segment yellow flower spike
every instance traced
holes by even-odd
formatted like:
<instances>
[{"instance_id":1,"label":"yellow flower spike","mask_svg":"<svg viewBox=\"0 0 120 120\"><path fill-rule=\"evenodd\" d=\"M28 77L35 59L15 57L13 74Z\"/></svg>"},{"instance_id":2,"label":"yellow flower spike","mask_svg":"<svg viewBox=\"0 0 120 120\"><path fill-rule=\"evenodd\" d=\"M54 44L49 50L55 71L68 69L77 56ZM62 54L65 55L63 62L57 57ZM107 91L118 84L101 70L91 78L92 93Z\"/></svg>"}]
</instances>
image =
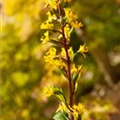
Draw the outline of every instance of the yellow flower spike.
<instances>
[{"instance_id":1,"label":"yellow flower spike","mask_svg":"<svg viewBox=\"0 0 120 120\"><path fill-rule=\"evenodd\" d=\"M50 96L54 95L54 91L51 86L48 86L44 88L43 91L45 93L46 97L50 97Z\"/></svg>"},{"instance_id":2,"label":"yellow flower spike","mask_svg":"<svg viewBox=\"0 0 120 120\"><path fill-rule=\"evenodd\" d=\"M85 52L86 54L88 51L88 49L85 45L84 43L83 47L81 44L78 51L76 51L82 53L82 55L86 58Z\"/></svg>"},{"instance_id":3,"label":"yellow flower spike","mask_svg":"<svg viewBox=\"0 0 120 120\"><path fill-rule=\"evenodd\" d=\"M73 105L72 108L71 108L74 119L74 120L78 120L78 116L81 115L84 111L85 110L84 106L80 103L77 105Z\"/></svg>"},{"instance_id":4,"label":"yellow flower spike","mask_svg":"<svg viewBox=\"0 0 120 120\"><path fill-rule=\"evenodd\" d=\"M42 43L48 42L49 40L49 32L47 30L41 38Z\"/></svg>"},{"instance_id":5,"label":"yellow flower spike","mask_svg":"<svg viewBox=\"0 0 120 120\"><path fill-rule=\"evenodd\" d=\"M59 104L59 106L56 112L60 111L63 112L68 113L69 111L65 104L62 102Z\"/></svg>"},{"instance_id":6,"label":"yellow flower spike","mask_svg":"<svg viewBox=\"0 0 120 120\"><path fill-rule=\"evenodd\" d=\"M53 23L52 23L48 21L47 21L43 23L42 24L40 27L42 29L53 29L54 26Z\"/></svg>"}]
</instances>

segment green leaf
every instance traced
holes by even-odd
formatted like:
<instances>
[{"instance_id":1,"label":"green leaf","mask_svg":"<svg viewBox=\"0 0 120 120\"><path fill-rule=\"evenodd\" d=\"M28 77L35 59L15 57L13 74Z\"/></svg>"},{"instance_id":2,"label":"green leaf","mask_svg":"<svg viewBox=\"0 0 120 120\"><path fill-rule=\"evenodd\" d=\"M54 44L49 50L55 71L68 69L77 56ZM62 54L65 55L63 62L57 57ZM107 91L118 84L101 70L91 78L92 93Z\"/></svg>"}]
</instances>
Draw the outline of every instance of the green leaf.
<instances>
[{"instance_id":1,"label":"green leaf","mask_svg":"<svg viewBox=\"0 0 120 120\"><path fill-rule=\"evenodd\" d=\"M68 115L66 113L59 111L53 116L53 119L56 120L69 120Z\"/></svg>"}]
</instances>

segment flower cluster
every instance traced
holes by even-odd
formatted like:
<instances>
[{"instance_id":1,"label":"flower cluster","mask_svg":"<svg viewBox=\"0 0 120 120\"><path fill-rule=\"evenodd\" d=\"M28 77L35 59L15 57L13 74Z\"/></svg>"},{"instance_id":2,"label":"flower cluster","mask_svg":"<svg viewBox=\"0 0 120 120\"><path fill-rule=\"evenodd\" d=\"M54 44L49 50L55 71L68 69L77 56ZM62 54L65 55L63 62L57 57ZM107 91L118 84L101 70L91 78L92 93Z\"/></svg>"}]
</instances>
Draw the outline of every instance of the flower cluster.
<instances>
[{"instance_id":1,"label":"flower cluster","mask_svg":"<svg viewBox=\"0 0 120 120\"><path fill-rule=\"evenodd\" d=\"M51 86L47 86L49 87L45 87L44 90L43 90L47 97L49 97L53 95L54 95L54 91Z\"/></svg>"},{"instance_id":2,"label":"flower cluster","mask_svg":"<svg viewBox=\"0 0 120 120\"><path fill-rule=\"evenodd\" d=\"M74 14L73 13L71 9L69 8L65 8L65 15L69 24L72 24L70 25L74 28L79 28L83 26L82 23L77 21L77 16Z\"/></svg>"},{"instance_id":3,"label":"flower cluster","mask_svg":"<svg viewBox=\"0 0 120 120\"><path fill-rule=\"evenodd\" d=\"M79 118L79 116L80 118L83 113L85 109L83 105L80 103L77 104L79 105L73 105L72 107L68 106L68 108L62 101L59 105L59 106L56 112L61 111L63 113L69 113L71 111L74 118L74 120L78 120Z\"/></svg>"},{"instance_id":4,"label":"flower cluster","mask_svg":"<svg viewBox=\"0 0 120 120\"><path fill-rule=\"evenodd\" d=\"M80 46L76 53L75 53L70 45L69 47L69 45L71 38L71 33L73 29L79 29L83 26L81 22L78 21L78 18L72 11L68 6L69 5L65 3L68 3L72 0L45 0L45 7L49 7L49 11L47 13L48 18L47 19L44 23L41 24L40 28L46 30L42 37L41 36L41 41L43 44L47 42L52 42L55 46L51 46L44 56L45 61L50 64L53 65L57 66L62 72L68 81L69 85L69 91L70 95L69 100L68 102L67 99L63 93L62 89L57 87L47 86L49 87L44 88L44 91L47 97L54 95L60 99L62 101L61 102L57 111L54 117L53 116L54 120L60 120L59 116L60 117L64 117L65 120L69 120L67 119L74 120L80 120L80 118L84 110L84 108L82 104L80 103L77 105L75 105L73 99L73 95L77 89L78 85L78 82L82 73L84 73L84 70L83 65L78 65L75 63L74 62L75 56L77 53L81 53L86 59L86 54L88 51L88 49L85 44ZM53 40L50 35L55 36L55 37ZM57 48L56 46L59 46L60 50L55 49Z\"/></svg>"},{"instance_id":5,"label":"flower cluster","mask_svg":"<svg viewBox=\"0 0 120 120\"><path fill-rule=\"evenodd\" d=\"M78 117L82 117L80 116L84 111L84 106L80 103L77 105L73 105L73 107L71 108L74 119L74 120L78 120L80 118Z\"/></svg>"}]
</instances>

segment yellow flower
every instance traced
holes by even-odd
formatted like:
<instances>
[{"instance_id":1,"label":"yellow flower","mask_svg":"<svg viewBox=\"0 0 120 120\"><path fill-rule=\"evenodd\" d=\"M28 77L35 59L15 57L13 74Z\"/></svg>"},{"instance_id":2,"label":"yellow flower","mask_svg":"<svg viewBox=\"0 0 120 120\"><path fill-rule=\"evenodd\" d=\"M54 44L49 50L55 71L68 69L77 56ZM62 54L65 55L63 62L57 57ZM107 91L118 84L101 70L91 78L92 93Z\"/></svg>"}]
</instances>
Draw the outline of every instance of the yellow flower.
<instances>
[{"instance_id":1,"label":"yellow flower","mask_svg":"<svg viewBox=\"0 0 120 120\"><path fill-rule=\"evenodd\" d=\"M65 14L69 22L73 21L77 19L77 16L73 14L72 10L69 8L65 8L64 11L65 9Z\"/></svg>"},{"instance_id":2,"label":"yellow flower","mask_svg":"<svg viewBox=\"0 0 120 120\"><path fill-rule=\"evenodd\" d=\"M65 9L65 14L68 21L71 25L73 28L79 28L83 26L82 23L77 21L77 16L74 14L73 13L71 9L69 8L65 8L64 11Z\"/></svg>"},{"instance_id":3,"label":"yellow flower","mask_svg":"<svg viewBox=\"0 0 120 120\"><path fill-rule=\"evenodd\" d=\"M72 108L71 108L74 119L74 120L78 120L78 116L82 114L84 111L85 110L83 105L80 103L77 105L73 105Z\"/></svg>"},{"instance_id":4,"label":"yellow flower","mask_svg":"<svg viewBox=\"0 0 120 120\"><path fill-rule=\"evenodd\" d=\"M73 60L74 56L74 52L71 46L68 50L68 53L71 60Z\"/></svg>"},{"instance_id":5,"label":"yellow flower","mask_svg":"<svg viewBox=\"0 0 120 120\"><path fill-rule=\"evenodd\" d=\"M48 17L48 21L51 22L54 20L58 19L57 18L55 14L51 15L50 11L47 12Z\"/></svg>"},{"instance_id":6,"label":"yellow flower","mask_svg":"<svg viewBox=\"0 0 120 120\"><path fill-rule=\"evenodd\" d=\"M81 54L86 58L85 52L86 54L88 51L88 49L85 45L85 43L82 47L80 44L79 50L77 52L83 53Z\"/></svg>"},{"instance_id":7,"label":"yellow flower","mask_svg":"<svg viewBox=\"0 0 120 120\"><path fill-rule=\"evenodd\" d=\"M71 46L68 50L68 53L71 60L73 60L74 54L72 47ZM66 53L64 48L62 48L61 51L61 57L65 58L66 57Z\"/></svg>"},{"instance_id":8,"label":"yellow flower","mask_svg":"<svg viewBox=\"0 0 120 120\"><path fill-rule=\"evenodd\" d=\"M53 23L52 23L48 21L47 21L43 23L42 24L40 28L43 29L53 29L54 26Z\"/></svg>"},{"instance_id":9,"label":"yellow flower","mask_svg":"<svg viewBox=\"0 0 120 120\"><path fill-rule=\"evenodd\" d=\"M61 56L64 57L66 56L66 53L64 48L62 48L61 51Z\"/></svg>"},{"instance_id":10,"label":"yellow flower","mask_svg":"<svg viewBox=\"0 0 120 120\"><path fill-rule=\"evenodd\" d=\"M44 33L44 34L41 38L42 43L48 42L49 40L49 32L48 31Z\"/></svg>"},{"instance_id":11,"label":"yellow flower","mask_svg":"<svg viewBox=\"0 0 120 120\"><path fill-rule=\"evenodd\" d=\"M51 14L48 10L47 14L48 16L48 20L43 23L42 24L40 28L43 29L53 29L54 25L52 22L52 21L57 19L57 18L54 13L52 16Z\"/></svg>"},{"instance_id":12,"label":"yellow flower","mask_svg":"<svg viewBox=\"0 0 120 120\"><path fill-rule=\"evenodd\" d=\"M68 24L64 27L64 30L65 36L68 41L70 41L70 28Z\"/></svg>"},{"instance_id":13,"label":"yellow flower","mask_svg":"<svg viewBox=\"0 0 120 120\"><path fill-rule=\"evenodd\" d=\"M85 69L84 71L83 65L77 66L76 68L75 64L72 64L71 68L71 72L74 73L80 74L78 75L80 76L83 72L84 74Z\"/></svg>"},{"instance_id":14,"label":"yellow flower","mask_svg":"<svg viewBox=\"0 0 120 120\"><path fill-rule=\"evenodd\" d=\"M62 68L63 67L62 62L62 60L60 59L56 59L55 58L54 63L57 67Z\"/></svg>"},{"instance_id":15,"label":"yellow flower","mask_svg":"<svg viewBox=\"0 0 120 120\"><path fill-rule=\"evenodd\" d=\"M71 72L74 73L75 71L75 74L78 70L75 65L76 64L72 64L72 65L71 69L72 67Z\"/></svg>"},{"instance_id":16,"label":"yellow flower","mask_svg":"<svg viewBox=\"0 0 120 120\"><path fill-rule=\"evenodd\" d=\"M56 55L56 49L53 47L51 47L44 57L45 61L51 64L54 64L54 59Z\"/></svg>"},{"instance_id":17,"label":"yellow flower","mask_svg":"<svg viewBox=\"0 0 120 120\"><path fill-rule=\"evenodd\" d=\"M60 59L55 59L54 61L54 65L55 65L61 69L64 69L62 68L67 69L67 66L63 60L59 58Z\"/></svg>"},{"instance_id":18,"label":"yellow flower","mask_svg":"<svg viewBox=\"0 0 120 120\"><path fill-rule=\"evenodd\" d=\"M68 113L69 110L68 109L64 103L62 101L59 105L59 106L56 112L60 111L63 112Z\"/></svg>"},{"instance_id":19,"label":"yellow flower","mask_svg":"<svg viewBox=\"0 0 120 120\"><path fill-rule=\"evenodd\" d=\"M48 86L43 89L43 90L46 96L49 97L53 95L54 95L54 91L52 87L50 86Z\"/></svg>"},{"instance_id":20,"label":"yellow flower","mask_svg":"<svg viewBox=\"0 0 120 120\"><path fill-rule=\"evenodd\" d=\"M49 7L56 10L58 5L60 2L60 0L45 0L45 7Z\"/></svg>"},{"instance_id":21,"label":"yellow flower","mask_svg":"<svg viewBox=\"0 0 120 120\"><path fill-rule=\"evenodd\" d=\"M72 27L75 28L79 28L83 27L83 25L80 21L79 23L76 19L76 21L72 21L71 24Z\"/></svg>"},{"instance_id":22,"label":"yellow flower","mask_svg":"<svg viewBox=\"0 0 120 120\"><path fill-rule=\"evenodd\" d=\"M53 47L51 47L44 57L45 61L52 65L55 65L61 69L64 68L65 68L66 70L67 66L61 58L57 58L56 51L57 50Z\"/></svg>"},{"instance_id":23,"label":"yellow flower","mask_svg":"<svg viewBox=\"0 0 120 120\"><path fill-rule=\"evenodd\" d=\"M78 71L80 74L84 73L85 69L84 71L83 65L79 65L81 66L78 66Z\"/></svg>"}]
</instances>

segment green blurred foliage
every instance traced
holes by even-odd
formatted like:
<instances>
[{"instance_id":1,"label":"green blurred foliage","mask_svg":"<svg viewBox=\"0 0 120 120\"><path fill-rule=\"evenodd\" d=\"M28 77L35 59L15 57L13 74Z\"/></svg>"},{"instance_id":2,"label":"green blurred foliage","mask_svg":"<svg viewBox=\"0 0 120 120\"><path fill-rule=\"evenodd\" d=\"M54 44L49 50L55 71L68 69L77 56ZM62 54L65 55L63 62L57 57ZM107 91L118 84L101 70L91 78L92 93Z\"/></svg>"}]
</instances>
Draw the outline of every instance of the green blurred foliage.
<instances>
[{"instance_id":1,"label":"green blurred foliage","mask_svg":"<svg viewBox=\"0 0 120 120\"><path fill-rule=\"evenodd\" d=\"M44 0L31 0L27 1L23 0L4 0L0 5L2 20L1 27L1 40L0 47L1 45L0 58L0 68L1 72L0 79L1 91L0 89L1 103L1 120L46 120L50 119L54 111L56 110L58 101L54 98L51 98L49 103L42 92L42 88L48 84L56 85L61 86L66 88L66 82L60 71L56 70L56 68L46 64L43 59L44 50L45 51L49 48L50 44L42 45L40 43L40 37L43 31L40 31L39 27L45 17L46 10L43 6ZM77 99L83 101L90 97L82 97L82 91L87 88L91 88L91 86L96 84L103 79L102 74L98 68L97 61L96 63L97 56L94 56L94 52L96 48L101 49L102 53L106 53L111 55L111 51L113 55L109 57L113 59L110 62L116 65L120 64L119 56L120 52L120 46L117 44L120 44L120 4L119 0L91 0L93 1L85 0L76 0L71 3L71 6L78 16L84 25L83 29L79 31L74 31L72 35L73 41L70 42L76 52L80 43L86 42L89 47L90 51L86 60L82 60L81 56L76 57L76 62L81 63L84 61L86 72L82 79L80 82L81 86L79 86L79 93L76 93ZM95 98L91 98L91 102L88 101L84 104L94 104L94 105L89 108L86 114L88 120L107 120L107 113L109 113L108 108L112 106L105 103L101 109L100 103L104 102L99 101L95 104L94 103L96 100ZM91 110L93 106L97 109ZM99 112L98 108L99 109L103 112ZM80 95L83 99L79 98ZM106 108L107 104L109 107ZM117 55L118 59L115 57ZM66 89L63 90L66 91Z\"/></svg>"}]
</instances>

